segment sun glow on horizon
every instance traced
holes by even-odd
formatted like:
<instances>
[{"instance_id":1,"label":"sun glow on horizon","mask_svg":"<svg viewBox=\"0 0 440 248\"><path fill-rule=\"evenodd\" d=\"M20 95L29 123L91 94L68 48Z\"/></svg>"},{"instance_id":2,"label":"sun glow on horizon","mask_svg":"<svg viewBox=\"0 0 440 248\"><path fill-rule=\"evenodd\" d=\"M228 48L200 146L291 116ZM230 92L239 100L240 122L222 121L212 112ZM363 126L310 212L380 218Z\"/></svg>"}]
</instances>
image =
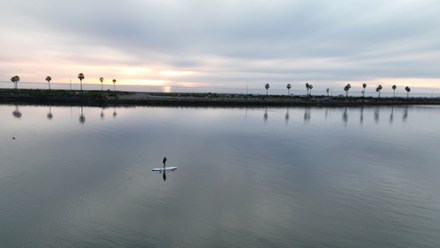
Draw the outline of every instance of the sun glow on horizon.
<instances>
[{"instance_id":1,"label":"sun glow on horizon","mask_svg":"<svg viewBox=\"0 0 440 248\"><path fill-rule=\"evenodd\" d=\"M172 88L169 86L164 86L163 88L162 86L162 90L164 93L168 93L172 92Z\"/></svg>"},{"instance_id":2,"label":"sun glow on horizon","mask_svg":"<svg viewBox=\"0 0 440 248\"><path fill-rule=\"evenodd\" d=\"M212 89L231 88L240 83L247 85L251 88L261 88L265 81L269 81L273 89L277 87L281 88L285 86L285 82L290 81L293 88L302 88L305 82L309 82L313 84L317 90L329 88L332 89L342 89L346 84L350 83L353 89L362 88L362 83L367 83L369 91L380 84L386 89L390 89L392 85L397 85L398 89L408 86L415 90L429 89L440 90L440 79L431 77L420 78L414 77L403 78L395 77L368 77L364 80L360 79L350 80L334 80L322 78L317 80L308 80L303 78L313 78L314 74L302 76L296 80L293 78L290 80L286 79L289 75L271 80L272 74L257 71L258 75L247 83L241 81L237 83L236 78L242 78L242 76L248 74L239 72L235 74L231 72L230 76L217 78L216 75L222 75L227 72L218 69L217 65L211 67L199 68L192 70L171 66L144 64L135 65L113 64L101 64L94 62L90 64L71 63L61 60L56 61L36 63L31 61L20 63L13 61L5 64L5 69L14 72L0 79L1 82L10 83L10 78L15 75L20 75L20 83L39 83L46 84L45 77L50 75L52 79L51 84L79 84L78 74L83 73L85 77L81 84L101 85L100 77L104 78L103 85L113 85L112 79L117 79L116 85L121 85L193 88L208 88ZM228 80L231 78L235 80Z\"/></svg>"}]
</instances>

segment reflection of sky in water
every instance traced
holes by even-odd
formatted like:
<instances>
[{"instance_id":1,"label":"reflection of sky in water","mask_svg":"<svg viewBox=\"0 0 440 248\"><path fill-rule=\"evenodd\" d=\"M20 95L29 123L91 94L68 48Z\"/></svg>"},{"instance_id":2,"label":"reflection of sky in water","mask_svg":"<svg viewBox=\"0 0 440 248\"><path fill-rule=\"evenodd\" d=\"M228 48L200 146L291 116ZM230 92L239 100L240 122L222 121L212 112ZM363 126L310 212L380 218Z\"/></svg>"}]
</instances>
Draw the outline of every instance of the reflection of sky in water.
<instances>
[{"instance_id":1,"label":"reflection of sky in water","mask_svg":"<svg viewBox=\"0 0 440 248\"><path fill-rule=\"evenodd\" d=\"M10 246L46 247L51 245L93 247L143 246L218 247L291 247L295 246L328 247L357 247L386 246L433 247L440 242L440 197L438 193L439 155L435 149L440 145L439 116L440 108L436 106L341 108L245 108L238 109L137 107L133 108L83 108L84 124L80 123L81 107L38 107L2 105L0 109L0 154L2 161L0 168L0 239ZM168 173L166 183L160 174L150 172L151 168L161 166L163 155L169 158L167 165L179 167L177 171ZM22 114L18 119L12 113L18 110Z\"/></svg>"}]
</instances>

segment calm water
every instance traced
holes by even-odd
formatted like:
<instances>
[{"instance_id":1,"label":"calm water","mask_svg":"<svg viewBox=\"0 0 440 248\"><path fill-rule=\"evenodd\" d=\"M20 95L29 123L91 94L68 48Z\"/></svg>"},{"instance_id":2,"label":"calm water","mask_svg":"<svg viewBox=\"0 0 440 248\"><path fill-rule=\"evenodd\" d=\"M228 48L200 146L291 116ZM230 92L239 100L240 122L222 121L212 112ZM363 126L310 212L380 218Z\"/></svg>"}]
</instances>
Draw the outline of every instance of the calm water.
<instances>
[{"instance_id":1,"label":"calm water","mask_svg":"<svg viewBox=\"0 0 440 248\"><path fill-rule=\"evenodd\" d=\"M273 108L265 109L175 108L111 108L47 107L0 105L0 247L341 247L440 247L440 106L349 108ZM179 167L177 171L167 173L165 182L162 174L152 172L151 168L161 166L162 156L168 156L168 165Z\"/></svg>"}]
</instances>

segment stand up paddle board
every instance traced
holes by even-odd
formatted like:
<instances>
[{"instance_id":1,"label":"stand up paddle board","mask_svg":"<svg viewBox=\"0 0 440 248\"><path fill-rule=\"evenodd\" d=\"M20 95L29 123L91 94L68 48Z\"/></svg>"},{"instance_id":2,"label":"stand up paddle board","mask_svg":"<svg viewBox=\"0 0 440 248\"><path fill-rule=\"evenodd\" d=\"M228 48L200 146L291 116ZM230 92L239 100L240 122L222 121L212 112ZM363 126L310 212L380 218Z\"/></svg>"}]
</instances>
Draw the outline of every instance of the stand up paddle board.
<instances>
[{"instance_id":1,"label":"stand up paddle board","mask_svg":"<svg viewBox=\"0 0 440 248\"><path fill-rule=\"evenodd\" d=\"M172 171L177 169L177 167L161 167L157 168L153 168L152 171Z\"/></svg>"}]
</instances>

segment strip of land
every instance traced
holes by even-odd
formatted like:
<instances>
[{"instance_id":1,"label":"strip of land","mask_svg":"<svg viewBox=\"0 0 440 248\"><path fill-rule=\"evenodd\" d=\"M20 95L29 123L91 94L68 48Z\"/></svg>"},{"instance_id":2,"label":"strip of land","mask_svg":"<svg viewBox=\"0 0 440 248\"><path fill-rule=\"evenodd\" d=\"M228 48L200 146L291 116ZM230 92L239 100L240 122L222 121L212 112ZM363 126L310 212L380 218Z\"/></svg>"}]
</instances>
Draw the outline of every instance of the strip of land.
<instances>
[{"instance_id":1,"label":"strip of land","mask_svg":"<svg viewBox=\"0 0 440 248\"><path fill-rule=\"evenodd\" d=\"M255 107L286 106L352 106L375 105L387 105L440 104L440 98L400 97L358 97L332 96L264 95L229 94L207 93L166 93L144 92L102 91L55 90L16 89L0 89L0 103L5 104L26 104L49 105L88 106L180 106L203 107L207 106L222 107Z\"/></svg>"}]
</instances>

